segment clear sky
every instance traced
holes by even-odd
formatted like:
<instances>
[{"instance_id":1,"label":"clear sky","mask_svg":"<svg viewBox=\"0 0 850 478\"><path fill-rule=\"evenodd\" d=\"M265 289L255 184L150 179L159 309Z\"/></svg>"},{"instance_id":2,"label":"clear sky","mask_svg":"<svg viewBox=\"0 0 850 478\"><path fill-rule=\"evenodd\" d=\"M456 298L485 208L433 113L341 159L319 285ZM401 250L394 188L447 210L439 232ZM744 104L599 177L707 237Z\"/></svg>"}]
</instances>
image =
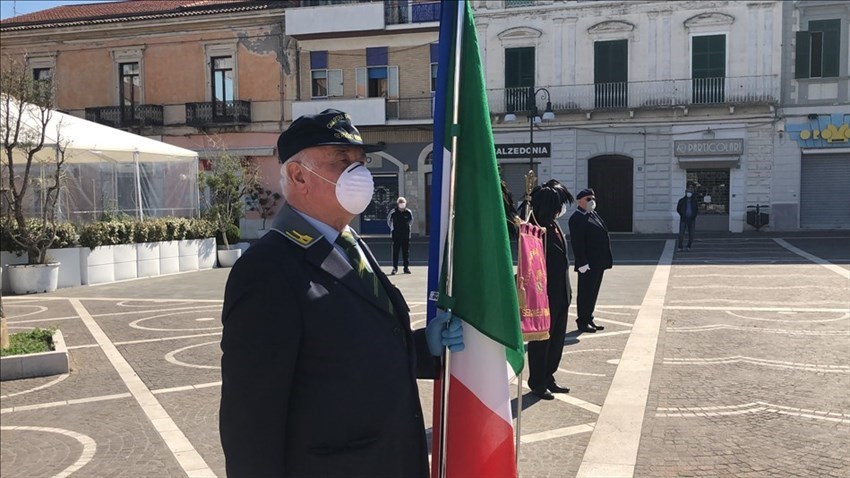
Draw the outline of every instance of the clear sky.
<instances>
[{"instance_id":1,"label":"clear sky","mask_svg":"<svg viewBox=\"0 0 850 478\"><path fill-rule=\"evenodd\" d=\"M58 6L88 3L97 3L107 0L0 0L0 19L6 19L15 16L15 12L20 15L37 11L44 10Z\"/></svg>"}]
</instances>

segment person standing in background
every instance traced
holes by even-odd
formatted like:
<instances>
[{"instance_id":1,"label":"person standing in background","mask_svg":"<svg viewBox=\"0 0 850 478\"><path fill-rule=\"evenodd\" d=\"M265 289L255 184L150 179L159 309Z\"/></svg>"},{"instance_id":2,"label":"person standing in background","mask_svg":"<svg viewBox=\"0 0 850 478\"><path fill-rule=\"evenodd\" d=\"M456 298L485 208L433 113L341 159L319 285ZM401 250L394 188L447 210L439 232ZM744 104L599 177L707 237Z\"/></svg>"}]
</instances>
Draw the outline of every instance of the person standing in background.
<instances>
[{"instance_id":1,"label":"person standing in background","mask_svg":"<svg viewBox=\"0 0 850 478\"><path fill-rule=\"evenodd\" d=\"M605 328L595 323L593 315L604 271L612 268L613 261L608 230L604 221L595 210L596 206L595 193L593 189L587 188L578 193L577 198L578 207L569 220L570 241L575 261L575 269L578 273L577 323L579 331L592 333Z\"/></svg>"},{"instance_id":2,"label":"person standing in background","mask_svg":"<svg viewBox=\"0 0 850 478\"><path fill-rule=\"evenodd\" d=\"M547 290L550 313L549 339L529 342L528 347L529 374L528 385L534 395L543 400L554 400L552 393L569 393L570 389L556 383L554 375L561 362L572 294L569 278L569 262L566 241L556 220L566 213L567 206L573 202L573 197L566 188L556 180L552 179L543 185L535 188L531 194L531 205L534 219L538 225L546 229L546 244L545 248L546 262Z\"/></svg>"},{"instance_id":3,"label":"person standing in background","mask_svg":"<svg viewBox=\"0 0 850 478\"><path fill-rule=\"evenodd\" d=\"M401 250L403 258L403 272L410 275L409 262L409 250L411 227L414 220L412 212L406 206L408 201L403 197L397 198L397 206L388 213L387 222L391 231L393 246L393 268L391 274L395 275L398 270L399 250Z\"/></svg>"},{"instance_id":4,"label":"person standing in background","mask_svg":"<svg viewBox=\"0 0 850 478\"><path fill-rule=\"evenodd\" d=\"M689 182L687 185L685 196L679 199L677 206L677 211L679 215L680 219L677 248L679 252L683 250L683 240L686 228L688 232L688 239L687 250L690 251L692 246L694 234L696 217L698 214L698 205L696 196L694 194L694 184Z\"/></svg>"}]
</instances>

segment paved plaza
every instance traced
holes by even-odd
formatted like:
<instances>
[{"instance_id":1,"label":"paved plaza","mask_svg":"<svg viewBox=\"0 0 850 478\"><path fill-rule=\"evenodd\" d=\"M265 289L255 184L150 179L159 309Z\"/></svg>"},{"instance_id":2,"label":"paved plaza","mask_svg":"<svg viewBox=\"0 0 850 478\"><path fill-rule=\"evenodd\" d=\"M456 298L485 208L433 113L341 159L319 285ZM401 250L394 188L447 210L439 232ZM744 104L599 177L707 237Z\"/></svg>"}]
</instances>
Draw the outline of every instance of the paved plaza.
<instances>
[{"instance_id":1,"label":"paved plaza","mask_svg":"<svg viewBox=\"0 0 850 478\"><path fill-rule=\"evenodd\" d=\"M573 314L557 380L573 390L553 401L539 401L524 388L518 403L522 407L519 467L521 477L623 476L850 477L850 237L831 234L824 237L721 237L698 240L691 252L677 252L671 239L631 236L614 239L615 267L604 276L596 321L606 329L594 334L577 334ZM64 375L0 383L0 475L4 477L117 477L225 476L218 434L220 309L227 268L105 285L61 290L51 294L3 298L11 332L53 326L60 328L70 349L71 373ZM415 265L412 275L391 276L410 303L415 328L425 325L425 267ZM429 381L419 381L429 427L433 388Z\"/></svg>"}]
</instances>

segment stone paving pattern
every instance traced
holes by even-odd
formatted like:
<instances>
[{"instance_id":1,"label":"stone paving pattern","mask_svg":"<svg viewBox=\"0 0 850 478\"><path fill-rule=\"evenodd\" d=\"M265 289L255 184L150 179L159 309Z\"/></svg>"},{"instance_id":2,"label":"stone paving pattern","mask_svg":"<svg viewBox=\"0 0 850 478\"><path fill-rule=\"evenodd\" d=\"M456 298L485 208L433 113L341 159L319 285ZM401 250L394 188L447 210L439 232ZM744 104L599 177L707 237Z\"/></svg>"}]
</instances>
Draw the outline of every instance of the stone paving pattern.
<instances>
[{"instance_id":1,"label":"stone paving pattern","mask_svg":"<svg viewBox=\"0 0 850 478\"><path fill-rule=\"evenodd\" d=\"M770 239L698 239L692 252L675 253L670 275L635 476L850 476L850 281L789 251ZM224 461L218 435L220 301L228 270L219 269L94 287L67 289L38 296L3 299L12 329L59 326L70 348L72 368L67 377L46 377L0 383L0 477L50 477L81 461L86 436L96 444L95 455L72 476L101 477L156 477L187 476L67 299L77 297L214 473L224 477ZM573 389L567 398L542 403L523 389L522 436L531 442L521 444L519 466L521 477L569 477L577 474L597 419L665 241L643 240L615 242L615 258L627 258L605 275L597 318L607 329L594 335L576 333L573 314L557 381ZM850 237L822 239L788 239L791 244L847 268L850 256ZM425 267L414 267L414 274L391 277L411 303L414 321L424 320ZM426 424L430 428L433 387L431 382L419 381ZM17 426L53 428L67 433L13 429ZM808 308L812 310L740 310L750 308Z\"/></svg>"}]
</instances>

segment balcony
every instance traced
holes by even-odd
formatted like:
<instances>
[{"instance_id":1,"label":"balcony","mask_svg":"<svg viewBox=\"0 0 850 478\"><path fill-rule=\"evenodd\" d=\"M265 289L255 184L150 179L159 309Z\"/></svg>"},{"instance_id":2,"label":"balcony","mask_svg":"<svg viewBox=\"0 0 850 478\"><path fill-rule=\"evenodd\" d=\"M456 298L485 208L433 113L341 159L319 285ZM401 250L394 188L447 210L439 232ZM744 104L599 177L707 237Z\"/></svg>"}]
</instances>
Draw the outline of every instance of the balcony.
<instances>
[{"instance_id":1,"label":"balcony","mask_svg":"<svg viewBox=\"0 0 850 478\"><path fill-rule=\"evenodd\" d=\"M186 124L201 128L216 125L237 125L251 123L251 104L247 101L235 100L237 101L223 101L196 103L186 103Z\"/></svg>"},{"instance_id":2,"label":"balcony","mask_svg":"<svg viewBox=\"0 0 850 478\"><path fill-rule=\"evenodd\" d=\"M305 114L316 114L328 108L335 108L350 114L353 122L359 126L380 125L385 125L389 122L403 122L413 124L428 124L432 122L433 114L433 98L429 96L422 98L400 98L388 99L383 97L373 98L337 98L296 101L292 102L292 117L296 118Z\"/></svg>"},{"instance_id":3,"label":"balcony","mask_svg":"<svg viewBox=\"0 0 850 478\"><path fill-rule=\"evenodd\" d=\"M163 126L163 106L159 105L134 105L132 106L116 106L85 108L85 119L91 121L116 128L140 127L149 126Z\"/></svg>"},{"instance_id":4,"label":"balcony","mask_svg":"<svg viewBox=\"0 0 850 478\"><path fill-rule=\"evenodd\" d=\"M699 105L776 105L779 99L779 80L777 76L747 76L712 78L667 80L552 86L547 86L553 110L567 112L572 111L581 112L605 110L652 109ZM488 89L488 98L491 113L497 114L528 111L528 88Z\"/></svg>"},{"instance_id":5,"label":"balcony","mask_svg":"<svg viewBox=\"0 0 850 478\"><path fill-rule=\"evenodd\" d=\"M316 2L304 2L301 7L287 9L285 18L286 34L297 39L306 39L385 30L388 26L392 29L427 26L437 29L440 12L440 2L432 0L377 0L373 1L351 0L336 0L329 4L321 0Z\"/></svg>"}]
</instances>

